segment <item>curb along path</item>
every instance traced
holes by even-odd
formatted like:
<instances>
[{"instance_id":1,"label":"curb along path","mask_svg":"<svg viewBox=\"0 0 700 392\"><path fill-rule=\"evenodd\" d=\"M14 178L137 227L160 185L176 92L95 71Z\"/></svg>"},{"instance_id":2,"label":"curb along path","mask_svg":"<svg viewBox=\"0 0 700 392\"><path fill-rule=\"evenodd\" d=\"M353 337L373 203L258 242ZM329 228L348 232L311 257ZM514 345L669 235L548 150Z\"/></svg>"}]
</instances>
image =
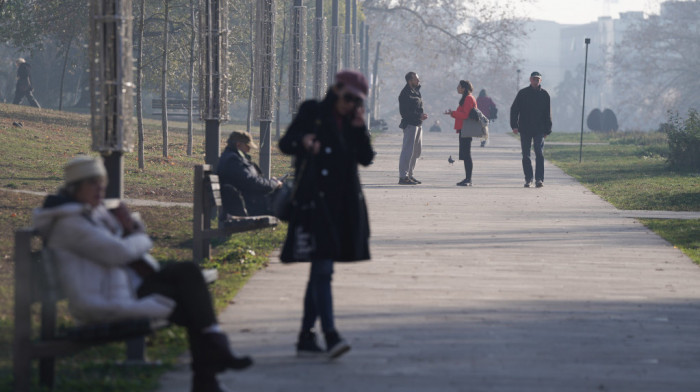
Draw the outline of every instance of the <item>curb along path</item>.
<instances>
[{"instance_id":1,"label":"curb along path","mask_svg":"<svg viewBox=\"0 0 700 392\"><path fill-rule=\"evenodd\" d=\"M631 218L625 216L552 165L546 164L544 189L524 189L518 142L504 134L493 134L486 149L473 144L474 170L472 189L454 186L464 177L461 161L449 166L446 158L457 156L455 133L425 133L423 153L414 174L424 184L416 186L397 186L397 163L402 135L393 132L376 138L376 163L361 172L371 218L373 261L335 266L334 287L337 327L354 349L334 363L295 358L294 345L299 326L308 265L281 265L276 257L246 285L220 319L238 353L252 354L257 364L248 371L220 375L222 383L234 391L579 391L700 391L700 269L683 254ZM189 391L190 369L185 363L162 378L161 392Z\"/></svg>"}]
</instances>

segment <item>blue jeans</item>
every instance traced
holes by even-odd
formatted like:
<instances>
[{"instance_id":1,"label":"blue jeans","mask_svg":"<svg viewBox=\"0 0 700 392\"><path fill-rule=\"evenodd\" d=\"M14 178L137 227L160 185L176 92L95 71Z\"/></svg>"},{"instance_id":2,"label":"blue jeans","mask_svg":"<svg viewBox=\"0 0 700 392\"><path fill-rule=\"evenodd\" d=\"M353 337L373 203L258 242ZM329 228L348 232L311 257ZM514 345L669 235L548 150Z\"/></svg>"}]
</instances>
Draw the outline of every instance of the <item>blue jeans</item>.
<instances>
[{"instance_id":1,"label":"blue jeans","mask_svg":"<svg viewBox=\"0 0 700 392\"><path fill-rule=\"evenodd\" d=\"M317 318L320 318L322 330L324 334L335 331L332 300L331 283L333 271L333 260L329 259L311 260L310 276L308 281L304 300L304 312L302 322L302 331L308 331L313 329Z\"/></svg>"},{"instance_id":2,"label":"blue jeans","mask_svg":"<svg viewBox=\"0 0 700 392\"><path fill-rule=\"evenodd\" d=\"M534 147L536 158L536 164L534 176L536 181L544 181L544 158L543 154L544 142L544 134L537 134L533 136L528 136L521 134L522 165L526 182L532 181L533 177L533 170L531 162L531 147Z\"/></svg>"}]
</instances>

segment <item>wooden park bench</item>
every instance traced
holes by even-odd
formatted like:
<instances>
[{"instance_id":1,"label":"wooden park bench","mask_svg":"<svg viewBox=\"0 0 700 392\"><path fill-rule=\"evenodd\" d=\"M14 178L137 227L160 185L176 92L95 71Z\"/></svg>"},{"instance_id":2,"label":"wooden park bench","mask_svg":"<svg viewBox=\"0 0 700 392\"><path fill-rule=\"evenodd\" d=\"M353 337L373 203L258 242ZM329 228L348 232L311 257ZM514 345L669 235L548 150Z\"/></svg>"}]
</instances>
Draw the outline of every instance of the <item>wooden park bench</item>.
<instances>
[{"instance_id":1,"label":"wooden park bench","mask_svg":"<svg viewBox=\"0 0 700 392\"><path fill-rule=\"evenodd\" d=\"M39 386L53 390L55 371L55 361L57 357L68 356L90 347L118 341L127 341L127 358L133 361L144 362L144 336L168 325L167 320L136 319L68 327L57 326L56 303L65 297L60 289L51 253L46 247L40 251L32 251L32 240L39 237L34 229L21 229L16 231L14 248L15 272L14 286L15 294L13 358L14 392L29 392L31 385L31 364L33 360L39 360ZM32 306L35 302L40 304L40 314L38 320L38 337L34 337Z\"/></svg>"},{"instance_id":2,"label":"wooden park bench","mask_svg":"<svg viewBox=\"0 0 700 392\"><path fill-rule=\"evenodd\" d=\"M195 165L194 175L193 242L193 261L197 262L210 257L211 248L210 243L211 239L227 237L231 234L276 226L278 222L277 218L270 216L233 216L225 214L222 209L221 190L218 175L214 174L210 165ZM211 219L215 214L218 218L218 227L211 228Z\"/></svg>"},{"instance_id":3,"label":"wooden park bench","mask_svg":"<svg viewBox=\"0 0 700 392\"><path fill-rule=\"evenodd\" d=\"M187 99L179 99L167 98L167 105L168 115L175 116L188 116L189 100ZM153 115L162 115L163 104L162 99L152 99L151 104L153 111L154 109ZM199 98L194 98L192 104L192 109L193 117L198 118L199 116ZM155 112L155 110L160 110L159 112Z\"/></svg>"}]
</instances>

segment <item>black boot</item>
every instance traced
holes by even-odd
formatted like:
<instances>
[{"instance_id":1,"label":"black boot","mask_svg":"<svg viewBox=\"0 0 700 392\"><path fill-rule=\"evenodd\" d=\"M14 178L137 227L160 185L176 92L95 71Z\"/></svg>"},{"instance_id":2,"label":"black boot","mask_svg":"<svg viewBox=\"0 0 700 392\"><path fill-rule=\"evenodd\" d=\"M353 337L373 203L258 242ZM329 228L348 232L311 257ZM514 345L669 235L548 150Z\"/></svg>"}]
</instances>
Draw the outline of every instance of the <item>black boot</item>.
<instances>
[{"instance_id":1,"label":"black boot","mask_svg":"<svg viewBox=\"0 0 700 392\"><path fill-rule=\"evenodd\" d=\"M190 347L191 359L191 368L193 372L192 385L191 392L226 392L228 391L220 386L215 376L215 374L226 369L222 366L213 364L208 362L208 355L204 349L203 334L199 333L193 333L188 330L188 338Z\"/></svg>"},{"instance_id":2,"label":"black boot","mask_svg":"<svg viewBox=\"0 0 700 392\"><path fill-rule=\"evenodd\" d=\"M309 330L300 332L297 343L296 348L298 357L314 357L324 355L325 351L319 347L317 343L316 336L313 330Z\"/></svg>"},{"instance_id":3,"label":"black boot","mask_svg":"<svg viewBox=\"0 0 700 392\"><path fill-rule=\"evenodd\" d=\"M219 385L218 381L215 376L215 373L211 372L201 372L194 372L192 380L192 387L191 392L229 392L229 390Z\"/></svg>"},{"instance_id":4,"label":"black boot","mask_svg":"<svg viewBox=\"0 0 700 392\"><path fill-rule=\"evenodd\" d=\"M228 339L226 335L222 333L213 332L202 334L202 348L207 362L213 364L215 368L219 366L224 368L221 370L230 369L241 370L253 365L253 360L248 356L239 357L234 354L230 347Z\"/></svg>"}]
</instances>

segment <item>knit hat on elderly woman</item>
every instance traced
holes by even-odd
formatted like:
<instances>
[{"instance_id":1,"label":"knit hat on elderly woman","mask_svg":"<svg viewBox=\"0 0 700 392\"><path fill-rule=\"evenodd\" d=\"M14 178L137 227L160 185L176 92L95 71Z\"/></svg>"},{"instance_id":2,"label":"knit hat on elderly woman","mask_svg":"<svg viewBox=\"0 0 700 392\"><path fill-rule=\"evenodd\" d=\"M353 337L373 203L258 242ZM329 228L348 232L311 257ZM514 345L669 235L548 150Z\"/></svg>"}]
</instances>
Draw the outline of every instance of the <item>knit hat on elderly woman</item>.
<instances>
[{"instance_id":1,"label":"knit hat on elderly woman","mask_svg":"<svg viewBox=\"0 0 700 392\"><path fill-rule=\"evenodd\" d=\"M106 179L107 173L101 158L97 157L92 157L84 155L79 155L68 162L64 167L64 184L67 185L83 180L95 177L102 177Z\"/></svg>"}]
</instances>

